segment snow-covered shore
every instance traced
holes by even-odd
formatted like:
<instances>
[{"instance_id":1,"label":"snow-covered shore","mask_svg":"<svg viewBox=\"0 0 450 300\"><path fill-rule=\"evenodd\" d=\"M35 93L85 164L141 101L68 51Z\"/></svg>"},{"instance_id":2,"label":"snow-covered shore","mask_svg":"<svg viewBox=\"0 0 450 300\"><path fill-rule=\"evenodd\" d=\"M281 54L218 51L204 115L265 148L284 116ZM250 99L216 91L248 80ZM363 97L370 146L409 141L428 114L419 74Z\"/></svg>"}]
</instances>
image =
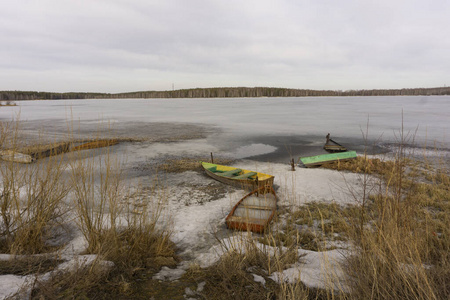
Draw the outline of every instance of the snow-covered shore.
<instances>
[{"instance_id":1,"label":"snow-covered shore","mask_svg":"<svg viewBox=\"0 0 450 300\"><path fill-rule=\"evenodd\" d=\"M192 171L182 173L166 174L165 181L167 200L165 214L170 217L164 220L170 221L173 232L172 239L180 250L179 256L184 260L174 269L164 268L153 278L163 280L173 280L179 278L193 262L204 268L217 262L223 252L222 244L240 233L229 231L225 225L225 217L237 201L246 193L241 190L227 187L218 194L204 194L202 187L208 187L212 189L220 188L221 184L208 177L203 173ZM271 174L275 176L275 184L280 201L278 204L279 208L292 208L308 202L318 201L327 202L333 202L341 204L351 203L355 200L348 193L347 186L360 187L358 174L342 174L336 171L321 169L307 169L298 167L293 172L288 164L265 163L249 160L240 160L233 163L237 167ZM325 262L331 260L337 262L342 259L341 252L336 250L321 252L301 250L302 260L281 274L274 275L275 280L283 279L292 282L299 278L308 286L319 287L326 285L330 270L323 268ZM23 285L32 280L33 276L1 275L0 280L0 299L15 292ZM61 257L67 260L76 259L84 249L87 243L79 232L71 237L71 241L60 252ZM10 255L2 255L0 259L9 259ZM338 266L332 272L340 272ZM222 238L222 243L218 242L217 237Z\"/></svg>"}]
</instances>

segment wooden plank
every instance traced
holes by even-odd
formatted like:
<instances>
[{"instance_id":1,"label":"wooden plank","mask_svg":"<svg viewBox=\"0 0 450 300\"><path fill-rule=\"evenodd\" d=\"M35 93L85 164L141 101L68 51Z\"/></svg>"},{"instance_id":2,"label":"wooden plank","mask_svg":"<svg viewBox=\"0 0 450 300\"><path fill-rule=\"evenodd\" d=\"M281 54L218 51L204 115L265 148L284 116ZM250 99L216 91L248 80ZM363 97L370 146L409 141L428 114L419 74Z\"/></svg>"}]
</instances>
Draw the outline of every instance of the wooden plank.
<instances>
[{"instance_id":1,"label":"wooden plank","mask_svg":"<svg viewBox=\"0 0 450 300\"><path fill-rule=\"evenodd\" d=\"M329 141L330 141L339 146L343 146L342 145L336 142L330 138Z\"/></svg>"},{"instance_id":2,"label":"wooden plank","mask_svg":"<svg viewBox=\"0 0 450 300\"><path fill-rule=\"evenodd\" d=\"M226 221L227 227L231 229L244 230L249 230L258 233L262 233L275 215L277 198L272 186L268 192L266 187L260 187L247 195L238 202L227 216ZM262 191L266 191L266 194L261 194ZM273 195L273 197L268 197L268 195ZM260 197L256 197L259 193Z\"/></svg>"},{"instance_id":3,"label":"wooden plank","mask_svg":"<svg viewBox=\"0 0 450 300\"><path fill-rule=\"evenodd\" d=\"M234 179L244 179L248 178L257 174L256 172L250 172L248 173L244 173L246 174L239 175L235 177L232 178Z\"/></svg>"},{"instance_id":4,"label":"wooden plank","mask_svg":"<svg viewBox=\"0 0 450 300\"><path fill-rule=\"evenodd\" d=\"M227 177L231 177L235 175L237 173L239 173L243 170L239 169L234 169L236 170L232 170L221 173L214 173L220 176Z\"/></svg>"},{"instance_id":5,"label":"wooden plank","mask_svg":"<svg viewBox=\"0 0 450 300\"><path fill-rule=\"evenodd\" d=\"M246 217L232 216L227 220L231 222L236 222L243 223L264 225L267 221L267 219L252 218Z\"/></svg>"},{"instance_id":6,"label":"wooden plank","mask_svg":"<svg viewBox=\"0 0 450 300\"><path fill-rule=\"evenodd\" d=\"M275 209L275 207L267 206L248 205L240 205L240 207L248 209L252 209L267 210L271 210Z\"/></svg>"},{"instance_id":7,"label":"wooden plank","mask_svg":"<svg viewBox=\"0 0 450 300\"><path fill-rule=\"evenodd\" d=\"M205 162L201 162L202 166L206 172L206 174L218 181L241 188L249 189L254 190L260 188L268 187L273 186L274 176L267 174L255 172L257 177L256 180L253 178L235 178L239 175L232 177L223 176L224 173L230 171L239 170L246 174L254 171L247 170L243 169L237 169L233 167L213 164ZM258 193L264 194L270 190L263 189ZM217 172L213 172L209 169L214 167L217 167Z\"/></svg>"}]
</instances>

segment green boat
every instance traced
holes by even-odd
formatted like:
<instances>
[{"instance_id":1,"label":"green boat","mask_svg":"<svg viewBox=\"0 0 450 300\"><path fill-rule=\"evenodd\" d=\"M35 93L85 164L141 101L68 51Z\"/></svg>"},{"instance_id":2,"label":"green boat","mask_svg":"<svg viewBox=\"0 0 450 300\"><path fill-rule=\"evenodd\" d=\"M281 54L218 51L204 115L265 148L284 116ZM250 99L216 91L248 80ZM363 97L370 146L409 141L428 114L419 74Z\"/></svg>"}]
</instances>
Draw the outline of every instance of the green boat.
<instances>
[{"instance_id":1,"label":"green boat","mask_svg":"<svg viewBox=\"0 0 450 300\"><path fill-rule=\"evenodd\" d=\"M300 157L299 159L302 164L306 167L312 167L319 166L326 163L344 161L353 159L357 157L356 152L357 151L348 151L346 152L336 153L319 155L315 156L305 157Z\"/></svg>"},{"instance_id":2,"label":"green boat","mask_svg":"<svg viewBox=\"0 0 450 300\"><path fill-rule=\"evenodd\" d=\"M228 166L220 165L205 162L201 162L202 166L205 170L207 175L223 183L235 186L252 190L263 187L268 186L273 186L274 176L267 174Z\"/></svg>"}]
</instances>

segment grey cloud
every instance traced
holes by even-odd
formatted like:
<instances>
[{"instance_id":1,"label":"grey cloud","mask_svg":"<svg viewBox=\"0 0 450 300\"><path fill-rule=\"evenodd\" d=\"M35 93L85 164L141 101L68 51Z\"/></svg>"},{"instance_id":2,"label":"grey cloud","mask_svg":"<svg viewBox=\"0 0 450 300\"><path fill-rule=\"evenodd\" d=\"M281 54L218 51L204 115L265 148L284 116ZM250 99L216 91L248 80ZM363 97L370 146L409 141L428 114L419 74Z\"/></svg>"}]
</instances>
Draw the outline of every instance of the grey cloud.
<instances>
[{"instance_id":1,"label":"grey cloud","mask_svg":"<svg viewBox=\"0 0 450 300\"><path fill-rule=\"evenodd\" d=\"M160 89L174 80L184 87L247 85L255 84L285 87L346 89L351 88L382 88L394 85L412 87L418 84L417 78L422 79L422 86L442 84L449 75L450 54L448 36L450 32L450 6L445 0L435 1L430 5L425 1L313 1L200 1L169 0L165 1L87 1L48 1L7 1L0 13L0 37L3 42L0 51L0 89L8 89L12 86L27 90L33 80L23 80L22 76L28 70L41 74L46 79L44 89L53 90L63 80L52 74L63 74L67 82L72 82L73 89L92 88L92 84L78 78L80 74L93 80L97 78L100 91ZM398 81L382 80L395 74ZM148 77L154 85L147 85ZM108 79L103 75L108 71ZM127 80L131 75L135 80Z\"/></svg>"}]
</instances>

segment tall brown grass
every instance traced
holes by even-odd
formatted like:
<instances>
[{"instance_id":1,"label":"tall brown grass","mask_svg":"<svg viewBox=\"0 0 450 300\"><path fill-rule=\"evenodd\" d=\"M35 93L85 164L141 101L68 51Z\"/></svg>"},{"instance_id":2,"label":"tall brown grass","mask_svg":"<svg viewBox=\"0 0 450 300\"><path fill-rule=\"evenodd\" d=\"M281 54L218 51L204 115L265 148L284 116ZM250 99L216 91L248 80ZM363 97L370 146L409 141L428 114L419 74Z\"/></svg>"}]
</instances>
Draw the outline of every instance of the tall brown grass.
<instances>
[{"instance_id":1,"label":"tall brown grass","mask_svg":"<svg viewBox=\"0 0 450 300\"><path fill-rule=\"evenodd\" d=\"M287 217L283 226L275 226L258 239L244 234L242 239L236 239L234 244L222 244L225 253L215 265L203 269L197 266L192 266L181 280L198 283L204 281L206 285L202 291L196 292L196 297L210 299L447 299L450 293L450 183L448 166L442 163L438 169L414 161L406 151L407 137L400 135L398 150L393 160L371 159L366 155L351 162L334 166L339 170L353 171L361 174L362 193L350 190L356 205L344 207L314 203L286 211ZM21 254L43 253L54 249L47 242L64 213L76 215L77 225L87 242L86 253L98 255L93 265L81 265L73 270L54 272L49 281L37 280L32 294L33 298L99 298L118 297L127 298L153 296L141 290L142 282L152 285L151 276L163 266L177 266L176 247L170 241L170 228L159 227L167 197L160 182L145 193L139 186L129 184L123 162L106 147L94 151L80 149L74 152L39 159L32 164L22 165L11 162L0 162L2 192L0 196L1 250L8 253ZM318 289L307 287L300 280L276 282L269 277L303 261L298 250L304 248L322 252L337 234L351 245L352 253L347 256L343 266L347 288L336 289L331 285ZM17 149L21 142L19 122L0 123L0 148ZM41 269L40 262L33 262L29 272L20 270L21 274L29 274ZM54 269L53 261L41 263L45 270ZM104 260L113 262L108 269L102 264ZM69 212L64 209L63 202L71 204ZM5 270L9 270L14 262L3 265ZM333 268L331 262L323 268ZM254 278L264 278L264 284ZM195 167L189 162L186 169Z\"/></svg>"},{"instance_id":2,"label":"tall brown grass","mask_svg":"<svg viewBox=\"0 0 450 300\"><path fill-rule=\"evenodd\" d=\"M74 205L80 229L88 242L87 252L100 254L116 263L123 269L143 268L154 263L156 257L172 257L174 253L169 239L170 231L158 231L157 224L162 213L165 199L161 199L161 194L155 193L144 193L137 187L132 187L126 184L123 163L119 158L112 155L108 148L103 148L101 156L89 156L91 152L75 151L71 160L72 180L74 191ZM135 205L139 202L140 210L136 210Z\"/></svg>"},{"instance_id":3,"label":"tall brown grass","mask_svg":"<svg viewBox=\"0 0 450 300\"><path fill-rule=\"evenodd\" d=\"M170 228L158 227L166 199L163 193L146 193L138 186L128 184L123 162L112 154L109 147L99 149L85 150L80 148L68 153L53 153L48 157L39 156L33 163L25 164L9 161L0 161L0 170L2 189L0 196L0 249L3 253L20 254L35 254L58 250L47 241L55 235L55 228L73 217L87 242L86 253L95 254L99 257L91 266L80 265L76 270L60 270L52 275L49 281L36 280L33 295L38 298L76 297L86 295L103 298L112 294L128 295L137 293L133 288L135 277L146 276L159 270L162 265L174 266L177 262L174 245L170 241ZM11 150L24 149L20 126L20 121L0 122L0 149L7 149ZM29 274L40 268L46 269L47 261L37 259L27 272L24 260L20 271ZM0 264L0 272L8 272L12 263L18 265L18 260ZM100 262L104 260L112 261L114 266L106 271ZM71 143L71 135L69 131L67 143ZM79 289L85 290L80 294Z\"/></svg>"},{"instance_id":4,"label":"tall brown grass","mask_svg":"<svg viewBox=\"0 0 450 300\"><path fill-rule=\"evenodd\" d=\"M447 299L450 295L450 180L448 166L444 163L437 164L437 169L422 161L418 161L408 149L407 145L414 142L414 137L400 133L397 149L392 159L369 158L366 154L353 161L328 167L359 173L362 192L348 186L355 204L345 207L334 204L311 203L290 211L279 229L265 234L259 241L276 249L292 249L309 247L313 250L325 250L327 241L337 234L351 245L342 263L343 278L329 278L346 284L336 289L330 285L317 290L309 288L300 282L275 284L267 277L274 272L282 272L289 264L299 260L298 255L287 260L272 251L265 251L248 240L239 243L227 251L217 264L204 270L194 269L194 277L207 282L203 296L207 299L223 299L239 293L238 298L261 299ZM262 276L266 281L264 288L252 278L251 273ZM298 224L309 229L300 230ZM331 263L323 268L332 269ZM330 276L342 276L335 273ZM235 250L245 248L242 252Z\"/></svg>"},{"instance_id":5,"label":"tall brown grass","mask_svg":"<svg viewBox=\"0 0 450 300\"><path fill-rule=\"evenodd\" d=\"M421 167L422 175L416 169L422 165L414 160L405 149L409 138L401 132L399 136L398 147L393 160L385 164L378 173L379 187L384 187L366 199L367 205L365 209L369 212L359 226L350 228L349 234L355 246L355 252L347 258L346 272L350 289L349 298L354 299L447 299L450 294L450 245L449 240L450 216L450 191L448 187L448 169L430 175L426 168ZM434 180L426 182L430 176ZM440 210L444 215L438 216ZM441 196L436 200L436 194Z\"/></svg>"},{"instance_id":6,"label":"tall brown grass","mask_svg":"<svg viewBox=\"0 0 450 300\"><path fill-rule=\"evenodd\" d=\"M21 165L11 161L0 162L0 172L2 183L2 191L0 195L0 204L1 234L2 238L0 244L3 251L15 254L31 254L49 251L51 247L45 242L53 235L53 230L58 224L58 220L65 212L60 204L70 190L70 186L62 176L67 164L62 155L41 160L34 163ZM8 123L3 122L1 126L0 139L2 149L6 147L15 151L19 144L19 121L13 121Z\"/></svg>"}]
</instances>

